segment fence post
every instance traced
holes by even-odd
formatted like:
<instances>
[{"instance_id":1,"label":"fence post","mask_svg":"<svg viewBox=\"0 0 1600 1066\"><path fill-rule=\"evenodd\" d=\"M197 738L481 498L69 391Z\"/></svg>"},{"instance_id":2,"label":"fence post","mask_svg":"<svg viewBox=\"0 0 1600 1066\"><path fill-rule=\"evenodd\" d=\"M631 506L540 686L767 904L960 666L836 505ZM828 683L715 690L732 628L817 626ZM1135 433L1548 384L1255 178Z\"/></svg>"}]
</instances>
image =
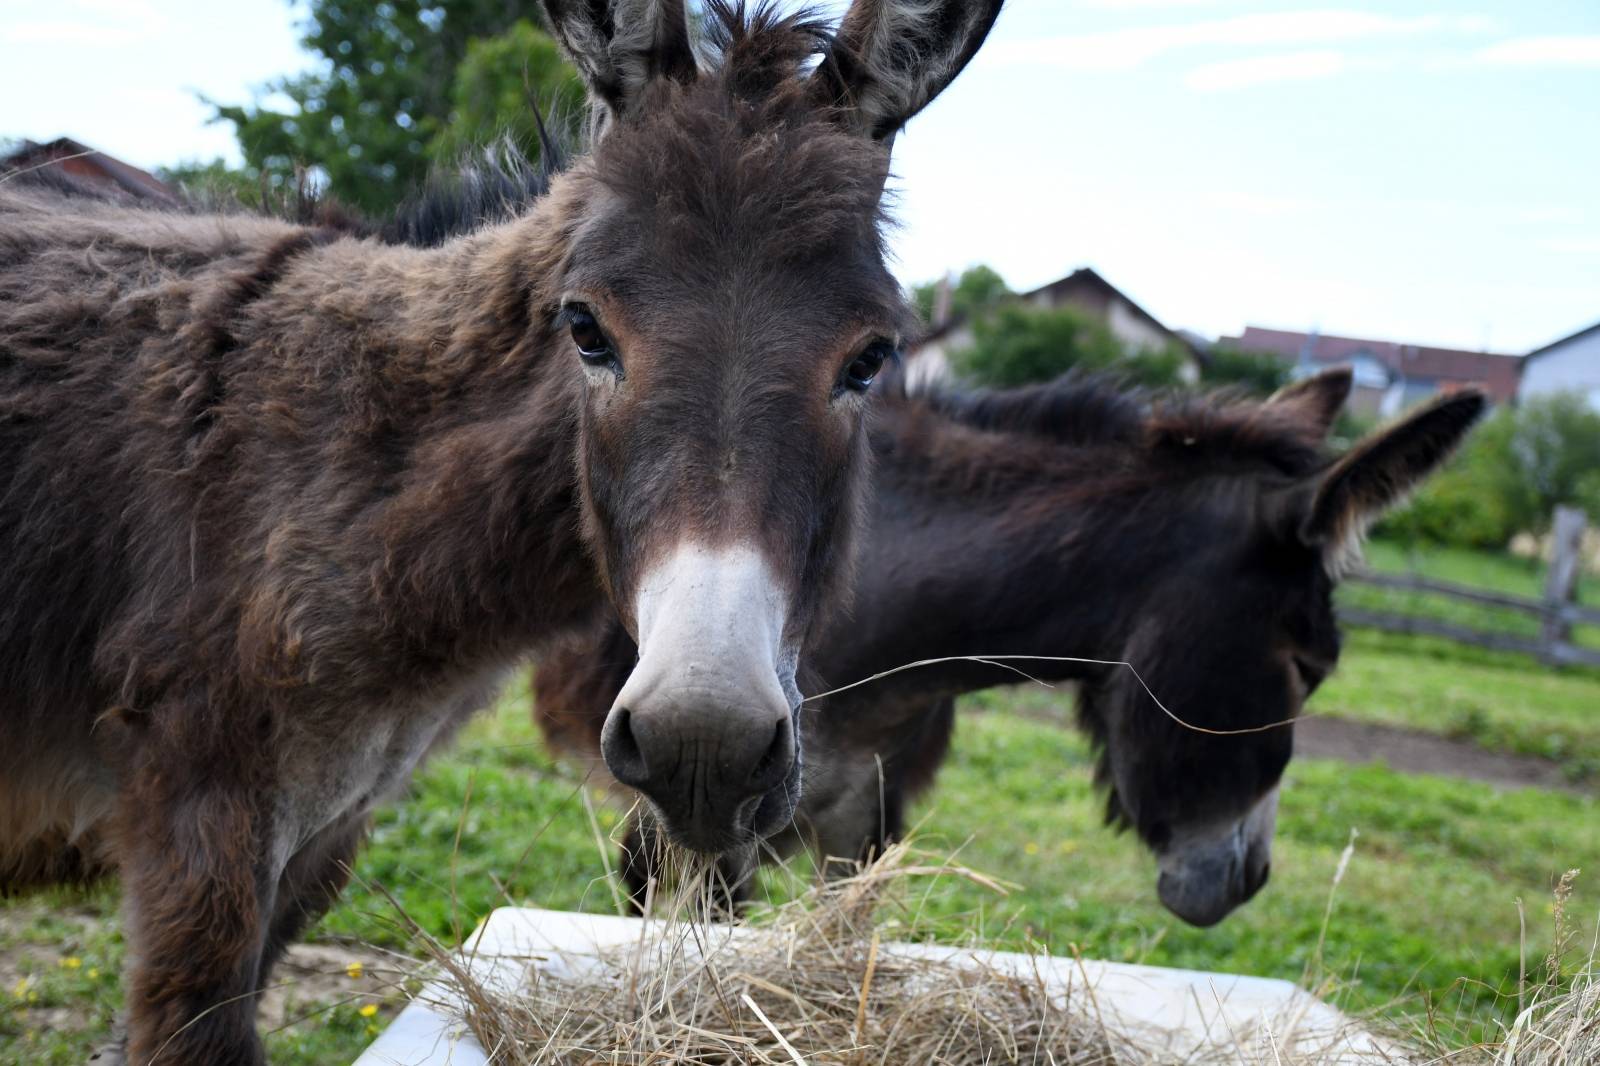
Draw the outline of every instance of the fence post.
<instances>
[{"instance_id":1,"label":"fence post","mask_svg":"<svg viewBox=\"0 0 1600 1066\"><path fill-rule=\"evenodd\" d=\"M1576 588L1581 565L1582 540L1585 526L1585 513L1578 508L1558 506L1553 515L1551 557L1544 591L1545 611L1542 637L1547 661L1558 664L1564 660L1563 651L1571 636L1571 625L1565 615L1565 609L1576 600Z\"/></svg>"}]
</instances>

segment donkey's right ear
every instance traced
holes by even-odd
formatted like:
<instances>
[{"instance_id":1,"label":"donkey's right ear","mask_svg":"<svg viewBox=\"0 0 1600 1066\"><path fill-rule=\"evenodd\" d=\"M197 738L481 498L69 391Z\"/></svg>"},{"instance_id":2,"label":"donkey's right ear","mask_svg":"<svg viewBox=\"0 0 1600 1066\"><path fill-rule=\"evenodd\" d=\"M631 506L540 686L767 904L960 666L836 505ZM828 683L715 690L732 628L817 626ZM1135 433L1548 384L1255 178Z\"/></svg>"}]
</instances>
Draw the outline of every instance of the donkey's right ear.
<instances>
[{"instance_id":1,"label":"donkey's right ear","mask_svg":"<svg viewBox=\"0 0 1600 1066\"><path fill-rule=\"evenodd\" d=\"M831 48L813 77L822 102L840 109L844 124L878 140L886 140L943 90L965 67L989 33L1004 0L852 0Z\"/></svg>"},{"instance_id":2,"label":"donkey's right ear","mask_svg":"<svg viewBox=\"0 0 1600 1066\"><path fill-rule=\"evenodd\" d=\"M1433 401L1393 425L1362 438L1317 480L1299 530L1305 543L1324 548L1335 561L1342 560L1372 522L1403 499L1449 458L1488 405L1486 395L1475 389L1465 389Z\"/></svg>"},{"instance_id":3,"label":"donkey's right ear","mask_svg":"<svg viewBox=\"0 0 1600 1066\"><path fill-rule=\"evenodd\" d=\"M595 103L602 106L611 118L622 118L638 100L646 86L657 78L691 81L698 71L689 37L684 0L543 0L550 29L584 80Z\"/></svg>"}]
</instances>

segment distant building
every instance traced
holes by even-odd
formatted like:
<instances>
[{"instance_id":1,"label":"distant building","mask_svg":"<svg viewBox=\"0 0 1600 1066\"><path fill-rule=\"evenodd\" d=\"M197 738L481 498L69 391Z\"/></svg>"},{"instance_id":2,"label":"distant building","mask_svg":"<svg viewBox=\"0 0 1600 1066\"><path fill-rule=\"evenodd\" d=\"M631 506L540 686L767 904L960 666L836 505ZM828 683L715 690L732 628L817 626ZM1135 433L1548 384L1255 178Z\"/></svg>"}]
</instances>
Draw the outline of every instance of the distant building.
<instances>
[{"instance_id":1,"label":"distant building","mask_svg":"<svg viewBox=\"0 0 1600 1066\"><path fill-rule=\"evenodd\" d=\"M0 158L0 174L24 170L52 171L56 177L68 184L88 188L111 199L148 203L152 200L177 205L181 199L174 190L150 173L68 138L61 138L45 143L24 140L21 146Z\"/></svg>"},{"instance_id":2,"label":"distant building","mask_svg":"<svg viewBox=\"0 0 1600 1066\"><path fill-rule=\"evenodd\" d=\"M1529 353L1524 357L1519 398L1530 398L1565 391L1574 391L1584 395L1592 408L1600 412L1600 321L1593 325Z\"/></svg>"},{"instance_id":3,"label":"distant building","mask_svg":"<svg viewBox=\"0 0 1600 1066\"><path fill-rule=\"evenodd\" d=\"M1245 351L1276 355L1307 373L1332 365L1349 364L1354 370L1354 385L1349 407L1358 414L1388 416L1430 396L1469 387L1483 388L1495 403L1511 402L1517 396L1522 360L1519 356L1248 326L1238 337L1223 337L1216 343Z\"/></svg>"},{"instance_id":4,"label":"distant building","mask_svg":"<svg viewBox=\"0 0 1600 1066\"><path fill-rule=\"evenodd\" d=\"M1069 275L1017 297L1024 304L1041 309L1075 308L1104 323L1132 357L1174 348L1188 356L1182 374L1191 383L1198 380L1204 349L1188 334L1170 329L1090 268L1079 268ZM949 375L948 353L973 344L971 324L960 316L935 325L912 348L907 371L913 379L935 379Z\"/></svg>"}]
</instances>

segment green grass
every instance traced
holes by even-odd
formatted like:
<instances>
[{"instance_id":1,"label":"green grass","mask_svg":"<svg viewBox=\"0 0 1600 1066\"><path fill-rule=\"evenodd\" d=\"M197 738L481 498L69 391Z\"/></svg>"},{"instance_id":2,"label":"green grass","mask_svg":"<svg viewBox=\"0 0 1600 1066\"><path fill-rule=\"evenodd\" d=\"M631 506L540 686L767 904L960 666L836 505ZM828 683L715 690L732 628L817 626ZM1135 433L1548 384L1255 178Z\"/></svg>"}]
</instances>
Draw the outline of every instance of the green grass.
<instances>
[{"instance_id":1,"label":"green grass","mask_svg":"<svg viewBox=\"0 0 1600 1066\"><path fill-rule=\"evenodd\" d=\"M1171 917L1154 899L1154 864L1133 839L1104 829L1089 778L1089 752L1077 735L1005 708L1048 697L1024 689L986 702L1002 710L962 715L958 744L931 800L918 812L923 846L958 852L962 861L1022 886L1004 899L955 882L928 902L946 938L964 940L976 930L996 944L1019 947L1033 941L1094 957L1300 978L1312 959L1339 855L1352 827L1360 831L1354 861L1336 894L1324 952L1327 967L1352 979L1345 1002L1358 1008L1418 1009L1423 991L1448 999L1461 979L1509 992L1518 968L1517 898L1529 905L1532 960L1544 952L1544 913L1554 878L1571 866L1600 871L1599 803L1589 798L1530 791L1503 793L1478 785L1314 761L1292 763L1282 802L1272 882L1256 900L1214 930L1194 930ZM454 941L494 907L506 903L610 911L613 899L583 803L581 774L551 763L536 742L522 686L467 731L456 749L424 770L407 802L384 811L357 868L360 882L314 934L403 947L409 942L379 884L433 935ZM27 986L0 988L0 1062L79 1063L105 1031L119 999L114 975L122 957L112 889L0 902L0 931L31 946L21 974ZM269 1050L279 1066L349 1062L370 1039L368 1022L345 1003L269 1037ZM1450 1002L1469 1024L1485 1025L1506 1009L1473 987ZM1600 878L1580 878L1574 910L1592 916L1600 907ZM596 811L608 831L617 824L614 810ZM70 1024L51 1017L49 1007L67 1012ZM784 877L764 882L785 892Z\"/></svg>"}]
</instances>

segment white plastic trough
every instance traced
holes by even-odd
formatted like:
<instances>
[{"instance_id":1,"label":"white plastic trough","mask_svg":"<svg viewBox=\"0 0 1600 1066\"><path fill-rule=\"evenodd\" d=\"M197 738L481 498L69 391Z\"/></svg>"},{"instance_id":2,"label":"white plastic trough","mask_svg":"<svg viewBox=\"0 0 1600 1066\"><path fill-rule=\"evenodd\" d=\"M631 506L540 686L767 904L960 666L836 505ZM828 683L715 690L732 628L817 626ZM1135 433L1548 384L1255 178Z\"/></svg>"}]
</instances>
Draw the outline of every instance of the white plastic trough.
<instances>
[{"instance_id":1,"label":"white plastic trough","mask_svg":"<svg viewBox=\"0 0 1600 1066\"><path fill-rule=\"evenodd\" d=\"M1157 1034L1177 1054L1203 1047L1239 1046L1242 1060L1272 1062L1271 1046L1321 1050L1324 1063L1352 1066L1406 1061L1395 1049L1354 1024L1347 1016L1286 980L1025 954L894 944L883 948L909 954L962 958L1025 975L1036 972L1064 994L1082 995L1087 988L1109 1030ZM640 941L642 919L526 908L501 908L491 914L463 950L476 977L511 991L525 979L529 964L552 973L569 973L593 961L599 950ZM445 985L425 988L356 1061L355 1066L486 1066L487 1054L446 1005L453 995Z\"/></svg>"}]
</instances>

